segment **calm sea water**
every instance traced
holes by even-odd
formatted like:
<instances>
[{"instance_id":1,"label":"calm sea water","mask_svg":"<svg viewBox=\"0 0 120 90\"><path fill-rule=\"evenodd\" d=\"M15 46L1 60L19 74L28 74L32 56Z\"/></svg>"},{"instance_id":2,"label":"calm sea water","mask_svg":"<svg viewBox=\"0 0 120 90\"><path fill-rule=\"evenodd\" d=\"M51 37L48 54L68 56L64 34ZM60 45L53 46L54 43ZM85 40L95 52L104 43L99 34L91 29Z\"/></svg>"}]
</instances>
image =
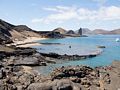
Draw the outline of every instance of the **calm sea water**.
<instances>
[{"instance_id":1,"label":"calm sea water","mask_svg":"<svg viewBox=\"0 0 120 90\"><path fill-rule=\"evenodd\" d=\"M38 51L47 53L52 52L54 52L60 54L77 54L82 55L87 53L88 54L92 52L95 52L99 50L97 47L99 45L103 45L107 47L105 49L104 47L102 54L97 56L98 57L91 58L80 60L71 61L67 61L60 63L56 64L52 64L44 67L45 66L41 67L36 67L36 69L43 73L44 75L44 73L48 73L55 68L58 67L72 65L87 65L93 67L100 66L109 65L111 64L113 60L120 60L120 42L116 42L115 40L116 38L120 38L120 35L93 35L95 36L83 37L72 38L56 39L48 39L39 41L37 42L48 43L60 43L63 45L46 45L36 46L33 48L37 48ZM69 46L73 47L70 50Z\"/></svg>"}]
</instances>

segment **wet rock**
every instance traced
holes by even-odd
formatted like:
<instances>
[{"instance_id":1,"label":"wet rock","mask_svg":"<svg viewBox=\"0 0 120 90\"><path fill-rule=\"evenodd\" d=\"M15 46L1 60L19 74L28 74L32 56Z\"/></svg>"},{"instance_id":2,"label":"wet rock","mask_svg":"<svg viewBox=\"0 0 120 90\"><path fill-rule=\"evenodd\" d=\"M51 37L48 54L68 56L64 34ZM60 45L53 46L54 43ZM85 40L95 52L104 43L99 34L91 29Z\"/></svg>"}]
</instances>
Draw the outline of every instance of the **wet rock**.
<instances>
[{"instance_id":1,"label":"wet rock","mask_svg":"<svg viewBox=\"0 0 120 90\"><path fill-rule=\"evenodd\" d=\"M70 55L64 54L66 55L60 55L56 53L39 53L43 56L48 57L60 60L74 60L83 59L95 57L101 53L101 51L98 51L98 52L87 55Z\"/></svg>"},{"instance_id":2,"label":"wet rock","mask_svg":"<svg viewBox=\"0 0 120 90\"><path fill-rule=\"evenodd\" d=\"M107 48L104 46L96 46L99 48Z\"/></svg>"}]
</instances>

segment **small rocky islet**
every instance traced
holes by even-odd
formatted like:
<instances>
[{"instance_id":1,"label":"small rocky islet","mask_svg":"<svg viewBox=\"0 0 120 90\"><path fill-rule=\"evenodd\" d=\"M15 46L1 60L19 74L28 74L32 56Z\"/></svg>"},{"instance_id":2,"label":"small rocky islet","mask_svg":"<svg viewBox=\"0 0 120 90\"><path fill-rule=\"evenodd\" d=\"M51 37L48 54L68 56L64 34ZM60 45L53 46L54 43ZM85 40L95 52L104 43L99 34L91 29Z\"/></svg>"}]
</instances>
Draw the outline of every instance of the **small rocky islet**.
<instances>
[{"instance_id":1,"label":"small rocky islet","mask_svg":"<svg viewBox=\"0 0 120 90\"><path fill-rule=\"evenodd\" d=\"M10 44L14 42L14 40L22 40L27 38L28 37L40 37L59 38L63 38L63 36L77 36L72 34L75 34L71 31L66 35L62 34L66 31L62 30L61 32L63 32L61 34L56 30L53 32L37 32L27 27L28 26L20 25L16 26L8 23L2 20L0 20L0 90L118 90L120 87L120 63L119 61L115 61L109 66L100 67L92 68L88 66L68 66L66 67L62 66L61 68L57 68L50 73L49 75L45 76L43 75L39 72L33 69L32 67L39 66L45 66L49 64L50 63L54 64L58 62L56 61L61 59L66 60L70 60L87 58L91 58L96 56L100 54L100 53L97 54L84 56L74 55L68 56L70 55L61 55L54 53L49 53L49 54L37 52L37 50L32 48L15 47L17 46L15 45L6 46L8 45L6 44ZM99 48L106 48L103 46L99 46Z\"/></svg>"}]
</instances>

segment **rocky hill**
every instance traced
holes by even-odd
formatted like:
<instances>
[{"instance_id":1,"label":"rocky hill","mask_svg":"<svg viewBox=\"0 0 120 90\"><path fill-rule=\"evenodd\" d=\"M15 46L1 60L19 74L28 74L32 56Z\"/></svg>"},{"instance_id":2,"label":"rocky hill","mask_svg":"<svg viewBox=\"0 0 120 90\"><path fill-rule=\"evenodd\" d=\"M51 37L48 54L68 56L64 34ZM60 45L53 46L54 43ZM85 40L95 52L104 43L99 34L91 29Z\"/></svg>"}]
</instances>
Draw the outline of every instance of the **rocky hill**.
<instances>
[{"instance_id":1,"label":"rocky hill","mask_svg":"<svg viewBox=\"0 0 120 90\"><path fill-rule=\"evenodd\" d=\"M64 29L60 27L55 29L54 28L53 32L59 32L61 34L65 34L67 31Z\"/></svg>"},{"instance_id":2,"label":"rocky hill","mask_svg":"<svg viewBox=\"0 0 120 90\"><path fill-rule=\"evenodd\" d=\"M14 25L12 25L0 19L0 44L7 43L11 42L11 39L10 39L12 36L9 31L13 28L11 27L14 27Z\"/></svg>"},{"instance_id":3,"label":"rocky hill","mask_svg":"<svg viewBox=\"0 0 120 90\"><path fill-rule=\"evenodd\" d=\"M70 30L65 33L67 34L74 34L76 33L72 30Z\"/></svg>"},{"instance_id":4,"label":"rocky hill","mask_svg":"<svg viewBox=\"0 0 120 90\"><path fill-rule=\"evenodd\" d=\"M87 35L85 34L90 35L92 35L90 34L95 35L100 34L107 35L111 35L111 34L115 35L120 34L120 29L110 30L98 29L93 30L93 31L86 28L84 28L82 29L83 35Z\"/></svg>"},{"instance_id":5,"label":"rocky hill","mask_svg":"<svg viewBox=\"0 0 120 90\"><path fill-rule=\"evenodd\" d=\"M13 25L4 21L0 19L0 39L1 43L7 43L13 40L23 40L27 38L28 37L40 37L41 35L36 32L28 27L24 25Z\"/></svg>"},{"instance_id":6,"label":"rocky hill","mask_svg":"<svg viewBox=\"0 0 120 90\"><path fill-rule=\"evenodd\" d=\"M120 34L120 29L116 29L111 31L110 30L110 34Z\"/></svg>"},{"instance_id":7,"label":"rocky hill","mask_svg":"<svg viewBox=\"0 0 120 90\"><path fill-rule=\"evenodd\" d=\"M96 29L92 31L92 34L109 34L109 31L101 29Z\"/></svg>"}]
</instances>

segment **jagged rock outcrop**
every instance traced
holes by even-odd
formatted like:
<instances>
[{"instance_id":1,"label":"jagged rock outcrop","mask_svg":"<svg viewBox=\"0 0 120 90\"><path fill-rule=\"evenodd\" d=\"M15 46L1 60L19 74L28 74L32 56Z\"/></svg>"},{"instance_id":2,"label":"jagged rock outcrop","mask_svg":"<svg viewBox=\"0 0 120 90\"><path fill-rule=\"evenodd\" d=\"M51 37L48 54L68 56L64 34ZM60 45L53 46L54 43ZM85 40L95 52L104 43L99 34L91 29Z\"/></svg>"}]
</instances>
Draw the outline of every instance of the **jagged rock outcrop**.
<instances>
[{"instance_id":1,"label":"jagged rock outcrop","mask_svg":"<svg viewBox=\"0 0 120 90\"><path fill-rule=\"evenodd\" d=\"M78 35L82 35L83 29L81 27L78 31Z\"/></svg>"},{"instance_id":2,"label":"jagged rock outcrop","mask_svg":"<svg viewBox=\"0 0 120 90\"><path fill-rule=\"evenodd\" d=\"M92 31L90 29L86 28L82 28L82 35L87 35L92 34ZM78 33L78 30L75 32Z\"/></svg>"}]
</instances>

